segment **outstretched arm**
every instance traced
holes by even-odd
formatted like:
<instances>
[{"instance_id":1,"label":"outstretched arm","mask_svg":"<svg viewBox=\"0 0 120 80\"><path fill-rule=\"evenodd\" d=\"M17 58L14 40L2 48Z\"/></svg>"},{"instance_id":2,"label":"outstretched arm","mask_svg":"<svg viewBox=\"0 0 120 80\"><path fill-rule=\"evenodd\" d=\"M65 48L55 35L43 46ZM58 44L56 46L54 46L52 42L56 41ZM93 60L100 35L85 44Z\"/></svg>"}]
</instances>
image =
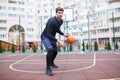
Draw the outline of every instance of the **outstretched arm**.
<instances>
[{"instance_id":1,"label":"outstretched arm","mask_svg":"<svg viewBox=\"0 0 120 80\"><path fill-rule=\"evenodd\" d=\"M70 36L68 34L64 34L61 30L58 30L57 32L65 37L66 37Z\"/></svg>"}]
</instances>

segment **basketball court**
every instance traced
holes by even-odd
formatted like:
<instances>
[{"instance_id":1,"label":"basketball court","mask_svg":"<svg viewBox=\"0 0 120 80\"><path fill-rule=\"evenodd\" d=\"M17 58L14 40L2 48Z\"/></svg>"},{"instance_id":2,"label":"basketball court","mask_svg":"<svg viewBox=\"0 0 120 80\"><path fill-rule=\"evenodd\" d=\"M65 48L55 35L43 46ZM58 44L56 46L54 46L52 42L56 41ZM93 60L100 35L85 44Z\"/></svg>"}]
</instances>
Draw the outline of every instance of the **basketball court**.
<instances>
[{"instance_id":1,"label":"basketball court","mask_svg":"<svg viewBox=\"0 0 120 80\"><path fill-rule=\"evenodd\" d=\"M47 76L45 73L46 61L45 54L8 54L0 54L0 80L120 80L120 54L119 52L115 53L111 52L101 52L103 53L98 52L82 53L82 54L78 52L70 52L68 53L59 53L57 57L55 63L60 67L58 68L52 68L54 75L55 76Z\"/></svg>"}]
</instances>

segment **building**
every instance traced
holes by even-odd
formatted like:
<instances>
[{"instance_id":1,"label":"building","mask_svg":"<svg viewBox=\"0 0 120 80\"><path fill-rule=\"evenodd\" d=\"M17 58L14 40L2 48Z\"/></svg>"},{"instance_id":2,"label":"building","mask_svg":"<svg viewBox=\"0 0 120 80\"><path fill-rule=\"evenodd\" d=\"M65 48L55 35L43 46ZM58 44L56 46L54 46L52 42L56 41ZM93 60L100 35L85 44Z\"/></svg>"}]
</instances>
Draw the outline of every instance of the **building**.
<instances>
[{"instance_id":1,"label":"building","mask_svg":"<svg viewBox=\"0 0 120 80\"><path fill-rule=\"evenodd\" d=\"M54 3L53 5L54 0L0 0L0 40L7 41L5 42L13 43L17 45L20 45L25 42L30 43L30 44L34 42L40 42L40 35L45 26L46 23L48 18L51 17L51 10L52 10L54 6L53 7Z\"/></svg>"},{"instance_id":2,"label":"building","mask_svg":"<svg viewBox=\"0 0 120 80\"><path fill-rule=\"evenodd\" d=\"M86 43L90 43L88 44L93 45L96 40L100 46L103 47L105 43L106 42L110 42L112 46L114 45L114 41L116 41L119 45L120 47L120 1L118 0L0 0L0 40L7 41L5 42L13 43L17 45L20 45L25 42L30 43L30 44L34 42L41 42L40 37L41 32L42 32L45 27L47 21L52 15L52 10L59 6L63 7L66 9L72 9L73 19L72 21L64 21L63 27L61 29L66 33L68 33L74 36L78 41L79 42L81 42L82 38L85 42ZM58 35L57 36L57 37L63 40L65 39ZM66 30L64 29L69 28L69 31ZM79 31L79 27L81 29L82 27L82 32L80 29ZM82 33L82 37L81 39L81 35ZM114 22L113 20L114 18Z\"/></svg>"},{"instance_id":3,"label":"building","mask_svg":"<svg viewBox=\"0 0 120 80\"><path fill-rule=\"evenodd\" d=\"M119 47L120 45L120 4L119 0L117 1L115 1L115 0L111 2L112 1L104 0L73 0L74 1L72 2L75 6L74 5L74 9L78 9L75 11L74 10L74 15L77 15L77 18L73 18L76 19L72 22L69 22L69 27L73 28L77 28L82 27L82 35L84 42L85 40L86 45L87 43L91 45L91 46L94 45L94 42L97 41L99 45L99 47L104 48L105 42L111 42L109 43L113 46L114 45L114 41L118 43ZM80 40L81 35L80 37L81 32L77 30L69 30L69 33L76 37L80 42L81 38ZM73 6L68 2L71 2L72 0L69 0L71 1L67 2L65 7L67 7L72 8ZM64 0L66 1L68 0ZM113 20L114 18L114 22Z\"/></svg>"}]
</instances>

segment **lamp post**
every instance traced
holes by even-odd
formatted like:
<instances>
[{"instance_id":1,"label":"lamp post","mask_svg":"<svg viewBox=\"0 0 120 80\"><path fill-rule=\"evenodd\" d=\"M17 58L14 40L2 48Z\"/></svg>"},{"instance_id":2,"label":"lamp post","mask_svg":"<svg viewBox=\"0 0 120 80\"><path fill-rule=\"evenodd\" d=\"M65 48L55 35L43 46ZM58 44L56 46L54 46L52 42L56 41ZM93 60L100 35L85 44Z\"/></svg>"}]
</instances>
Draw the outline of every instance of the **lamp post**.
<instances>
[{"instance_id":1,"label":"lamp post","mask_svg":"<svg viewBox=\"0 0 120 80\"><path fill-rule=\"evenodd\" d=\"M114 25L114 12L112 12L112 17L113 29L113 37L114 49L115 52L115 42L116 44L115 37L115 32L114 28L115 30Z\"/></svg>"},{"instance_id":2,"label":"lamp post","mask_svg":"<svg viewBox=\"0 0 120 80\"><path fill-rule=\"evenodd\" d=\"M68 21L66 21L66 23L67 33L68 35ZM68 48L69 47L67 42L67 53L69 51Z\"/></svg>"},{"instance_id":3,"label":"lamp post","mask_svg":"<svg viewBox=\"0 0 120 80\"><path fill-rule=\"evenodd\" d=\"M41 28L40 32L42 33L42 16L40 17L41 23ZM42 44L42 40L40 43L41 53L43 52Z\"/></svg>"},{"instance_id":4,"label":"lamp post","mask_svg":"<svg viewBox=\"0 0 120 80\"><path fill-rule=\"evenodd\" d=\"M89 21L89 11L87 15L88 23L88 40L89 50L90 52L90 32Z\"/></svg>"},{"instance_id":5,"label":"lamp post","mask_svg":"<svg viewBox=\"0 0 120 80\"><path fill-rule=\"evenodd\" d=\"M19 27L18 25L19 29L18 27L19 31L19 54L20 52L20 14L19 17Z\"/></svg>"},{"instance_id":6,"label":"lamp post","mask_svg":"<svg viewBox=\"0 0 120 80\"><path fill-rule=\"evenodd\" d=\"M65 29L66 25L65 27L66 23L64 21L64 34L65 32L66 27ZM66 52L66 48L64 48L64 52ZM65 42L65 37L64 40Z\"/></svg>"}]
</instances>

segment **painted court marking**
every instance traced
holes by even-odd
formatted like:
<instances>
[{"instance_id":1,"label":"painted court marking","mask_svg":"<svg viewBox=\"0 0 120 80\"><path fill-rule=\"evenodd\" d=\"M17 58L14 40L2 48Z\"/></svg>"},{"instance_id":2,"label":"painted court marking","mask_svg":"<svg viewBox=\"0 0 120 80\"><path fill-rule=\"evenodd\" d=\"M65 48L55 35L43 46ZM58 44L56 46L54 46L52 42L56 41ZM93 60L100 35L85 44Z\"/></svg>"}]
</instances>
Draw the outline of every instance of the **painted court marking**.
<instances>
[{"instance_id":1,"label":"painted court marking","mask_svg":"<svg viewBox=\"0 0 120 80\"><path fill-rule=\"evenodd\" d=\"M111 79L98 79L101 80L120 80L120 78L113 78Z\"/></svg>"},{"instance_id":2,"label":"painted court marking","mask_svg":"<svg viewBox=\"0 0 120 80\"><path fill-rule=\"evenodd\" d=\"M18 69L14 68L13 66L23 61L24 61L29 58L33 56L34 55L36 54L32 54L32 55L26 57L14 63L9 66L10 68L11 69L15 71L21 72L32 73L45 73L45 71L30 71ZM70 72L82 70L90 68L94 66L95 66L96 62L96 53L94 53L93 58L93 63L90 65L86 67L75 69L68 70L60 71L54 71L54 73L59 73L66 72Z\"/></svg>"},{"instance_id":3,"label":"painted court marking","mask_svg":"<svg viewBox=\"0 0 120 80\"><path fill-rule=\"evenodd\" d=\"M2 59L7 57L11 57L16 56L15 54L13 55L7 55L0 57L0 59Z\"/></svg>"}]
</instances>

